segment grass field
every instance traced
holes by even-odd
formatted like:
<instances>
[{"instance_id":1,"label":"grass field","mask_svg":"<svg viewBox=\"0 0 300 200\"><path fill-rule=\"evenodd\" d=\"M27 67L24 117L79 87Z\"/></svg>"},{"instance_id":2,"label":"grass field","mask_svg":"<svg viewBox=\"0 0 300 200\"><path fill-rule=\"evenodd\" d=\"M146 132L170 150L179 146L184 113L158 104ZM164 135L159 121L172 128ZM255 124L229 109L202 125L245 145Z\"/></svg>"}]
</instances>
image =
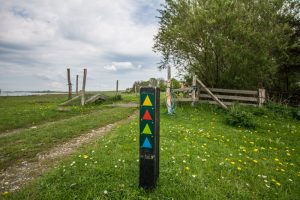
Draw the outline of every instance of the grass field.
<instances>
[{"instance_id":1,"label":"grass field","mask_svg":"<svg viewBox=\"0 0 300 200\"><path fill-rule=\"evenodd\" d=\"M195 108L189 106L177 107L175 116L169 116L165 114L166 110L163 108L161 114L161 151L160 176L157 188L150 193L138 188L138 143L139 133L137 118L130 123L117 128L94 145L84 148L72 156L63 160L58 168L49 171L41 177L18 192L2 196L6 199L300 199L300 166L299 148L300 122L286 114L269 109L259 110L255 108L245 108L245 112L254 113L260 113L252 116L256 124L256 129L229 126L225 122L227 114L223 111L207 105L203 105Z\"/></svg>"},{"instance_id":2,"label":"grass field","mask_svg":"<svg viewBox=\"0 0 300 200\"><path fill-rule=\"evenodd\" d=\"M67 95L63 94L58 94L56 95L27 96L9 97L0 97L0 134L8 131L13 129L22 128L26 128L38 125L47 122L56 121L60 119L65 119L74 116L82 114L86 114L91 112L97 110L103 106L103 104L94 104L88 105L84 107L80 106L70 106L67 111L60 111L57 106L67 100ZM123 98L122 102L127 102L136 100L137 98L133 95L126 94L122 96ZM112 97L116 94L113 92L104 92L104 94ZM87 96L91 96L93 93L89 94L88 92Z\"/></svg>"}]
</instances>

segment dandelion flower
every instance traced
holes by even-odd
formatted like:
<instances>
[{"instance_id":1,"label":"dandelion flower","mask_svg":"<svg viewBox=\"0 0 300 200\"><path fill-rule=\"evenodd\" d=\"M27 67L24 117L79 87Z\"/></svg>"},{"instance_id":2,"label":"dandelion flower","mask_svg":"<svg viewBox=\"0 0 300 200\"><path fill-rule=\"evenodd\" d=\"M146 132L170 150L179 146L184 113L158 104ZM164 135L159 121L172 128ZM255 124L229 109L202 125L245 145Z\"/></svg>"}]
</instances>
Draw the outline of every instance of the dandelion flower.
<instances>
[{"instance_id":1,"label":"dandelion flower","mask_svg":"<svg viewBox=\"0 0 300 200\"><path fill-rule=\"evenodd\" d=\"M258 161L257 160L253 160L254 163L258 163Z\"/></svg>"},{"instance_id":2,"label":"dandelion flower","mask_svg":"<svg viewBox=\"0 0 300 200\"><path fill-rule=\"evenodd\" d=\"M7 196L9 193L10 192L6 191L2 193L3 196Z\"/></svg>"}]
</instances>

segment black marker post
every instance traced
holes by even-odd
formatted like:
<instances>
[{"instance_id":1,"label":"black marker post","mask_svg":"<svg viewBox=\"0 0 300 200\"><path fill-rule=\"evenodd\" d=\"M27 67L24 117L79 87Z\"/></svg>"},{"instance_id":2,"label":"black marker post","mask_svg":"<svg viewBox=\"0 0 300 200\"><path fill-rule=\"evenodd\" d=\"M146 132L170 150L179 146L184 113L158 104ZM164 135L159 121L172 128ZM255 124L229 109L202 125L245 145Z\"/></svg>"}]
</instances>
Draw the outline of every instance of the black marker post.
<instances>
[{"instance_id":1,"label":"black marker post","mask_svg":"<svg viewBox=\"0 0 300 200\"><path fill-rule=\"evenodd\" d=\"M156 187L156 182L159 176L159 131L160 115L159 117L160 109L160 88L155 88L150 87L148 88L141 88L140 91L140 145L140 157L139 161L140 165L139 182L139 186L146 189L152 189Z\"/></svg>"}]
</instances>

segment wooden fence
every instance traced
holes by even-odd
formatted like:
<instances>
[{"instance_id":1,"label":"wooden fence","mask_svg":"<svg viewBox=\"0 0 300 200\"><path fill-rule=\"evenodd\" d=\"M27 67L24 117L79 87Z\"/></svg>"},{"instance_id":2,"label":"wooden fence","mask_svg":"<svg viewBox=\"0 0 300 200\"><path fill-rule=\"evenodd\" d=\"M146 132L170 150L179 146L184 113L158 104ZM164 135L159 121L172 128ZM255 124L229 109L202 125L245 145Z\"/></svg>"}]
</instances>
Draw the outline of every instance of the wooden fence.
<instances>
[{"instance_id":1,"label":"wooden fence","mask_svg":"<svg viewBox=\"0 0 300 200\"><path fill-rule=\"evenodd\" d=\"M238 102L243 105L247 105L260 106L265 103L266 97L266 93L265 89L258 89L257 91L251 90L236 90L230 89L210 88L206 88L204 84L199 80L197 79L198 83L200 83L201 87L194 86L189 88L184 88L173 90L173 92L177 93L182 92L189 93L190 97L186 98L179 98L177 97L176 101L179 102L207 102L211 104L220 104L223 108L227 109L226 105L231 105Z\"/></svg>"}]
</instances>

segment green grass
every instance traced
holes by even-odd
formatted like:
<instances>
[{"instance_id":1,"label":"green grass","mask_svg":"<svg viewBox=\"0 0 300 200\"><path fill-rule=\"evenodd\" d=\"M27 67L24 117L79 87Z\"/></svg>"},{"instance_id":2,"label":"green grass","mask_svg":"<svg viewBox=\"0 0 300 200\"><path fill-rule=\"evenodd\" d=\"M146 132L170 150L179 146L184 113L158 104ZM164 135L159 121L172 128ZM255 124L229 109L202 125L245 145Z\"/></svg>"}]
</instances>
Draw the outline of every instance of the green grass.
<instances>
[{"instance_id":1,"label":"green grass","mask_svg":"<svg viewBox=\"0 0 300 200\"><path fill-rule=\"evenodd\" d=\"M80 114L89 112L93 110L98 109L98 106L93 105L84 107L78 106L71 107L69 111L65 112L60 111L57 109L57 105L67 100L67 96L63 94L60 95L53 95L31 96L9 97L0 97L0 133L6 131L18 128L24 128L34 126L45 122L54 121L66 118Z\"/></svg>"},{"instance_id":2,"label":"green grass","mask_svg":"<svg viewBox=\"0 0 300 200\"><path fill-rule=\"evenodd\" d=\"M19 133L2 137L0 139L0 170L5 169L9 166L24 159L31 159L35 157L37 153L44 151L60 143L62 143L83 133L92 129L100 127L123 119L132 113L134 109L132 108L106 108L95 111L90 114L86 115L82 115L54 123L42 125L41 127L34 129L29 129L21 130Z\"/></svg>"},{"instance_id":3,"label":"green grass","mask_svg":"<svg viewBox=\"0 0 300 200\"><path fill-rule=\"evenodd\" d=\"M167 116L163 107L161 115L161 151L160 176L157 188L150 193L138 188L138 139L139 135L138 120L134 120L130 123L116 129L92 146L85 148L74 155L65 159L57 169L50 170L40 178L20 191L6 196L10 199L300 199L299 185L300 181L300 168L299 145L300 123L296 120L267 110L263 115L255 116L256 128L253 130L225 125L226 113L211 106L204 105L194 108L189 106L177 107L175 116ZM253 112L253 108L244 108Z\"/></svg>"},{"instance_id":4,"label":"green grass","mask_svg":"<svg viewBox=\"0 0 300 200\"><path fill-rule=\"evenodd\" d=\"M97 110L103 106L103 104L92 104L84 106L71 106L66 108L66 111L62 111L58 110L58 105L66 101L67 99L67 95L63 94L53 95L30 96L8 97L0 97L0 133L19 128L26 128L41 124L48 122L56 121L60 119L64 119L72 117L77 115L89 113ZM129 102L137 99L134 95L128 94L122 94L123 102ZM114 92L103 92L104 94L109 96L110 98L114 96ZM105 104L112 103L113 100L109 99L107 103L103 103ZM91 96L95 93L88 93L87 96ZM80 100L78 98L78 103Z\"/></svg>"}]
</instances>

